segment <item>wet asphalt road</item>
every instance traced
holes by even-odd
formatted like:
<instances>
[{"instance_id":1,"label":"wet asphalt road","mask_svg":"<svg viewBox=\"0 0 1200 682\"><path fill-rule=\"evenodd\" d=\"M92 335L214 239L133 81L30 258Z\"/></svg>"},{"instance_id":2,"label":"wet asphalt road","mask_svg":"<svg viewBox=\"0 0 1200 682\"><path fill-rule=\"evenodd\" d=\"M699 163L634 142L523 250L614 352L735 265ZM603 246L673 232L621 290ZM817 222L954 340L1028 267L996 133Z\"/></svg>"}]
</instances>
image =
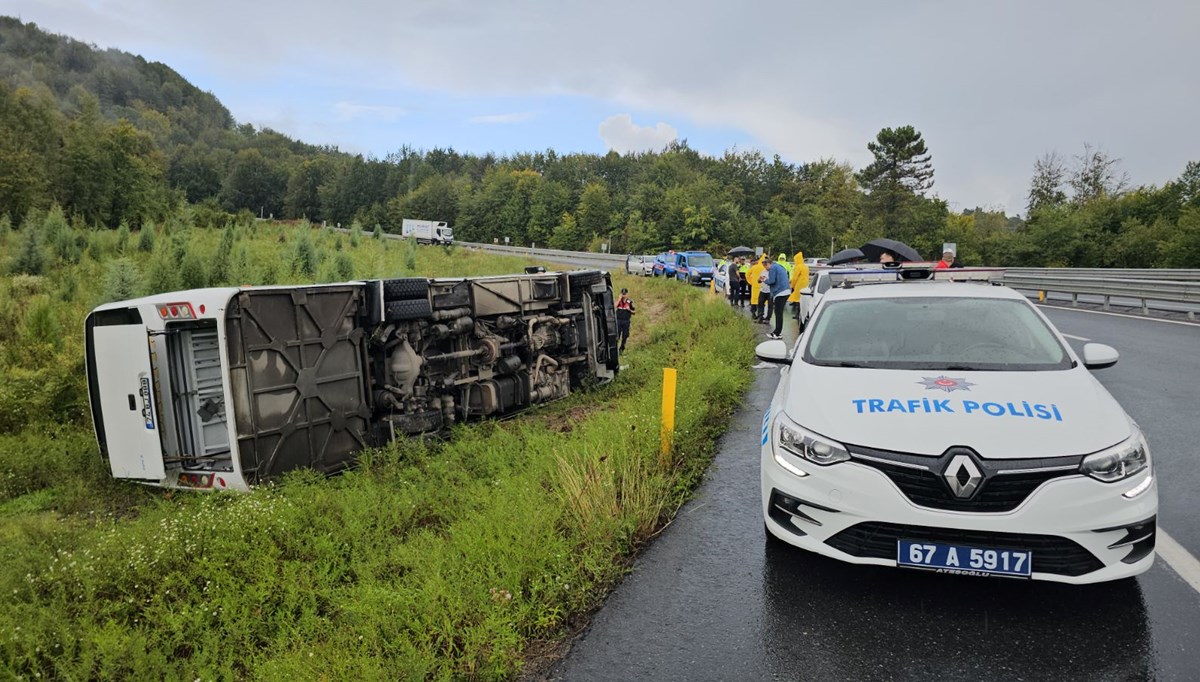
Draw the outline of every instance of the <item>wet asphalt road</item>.
<instances>
[{"instance_id":1,"label":"wet asphalt road","mask_svg":"<svg viewBox=\"0 0 1200 682\"><path fill-rule=\"evenodd\" d=\"M549 677L558 680L911 680L1087 680L1200 680L1200 595L1159 558L1152 570L1135 580L1086 587L934 575L916 571L847 565L792 548L766 544L759 505L758 440L760 419L778 381L778 369L760 369L743 407L722 439L706 481L670 527L638 559L633 569ZM1062 332L1116 346L1122 353L1121 363L1096 375L1144 428L1153 448L1162 501L1159 524L1194 555L1200 555L1198 423L1200 407L1200 328L1048 308L1047 313Z\"/></svg>"}]
</instances>

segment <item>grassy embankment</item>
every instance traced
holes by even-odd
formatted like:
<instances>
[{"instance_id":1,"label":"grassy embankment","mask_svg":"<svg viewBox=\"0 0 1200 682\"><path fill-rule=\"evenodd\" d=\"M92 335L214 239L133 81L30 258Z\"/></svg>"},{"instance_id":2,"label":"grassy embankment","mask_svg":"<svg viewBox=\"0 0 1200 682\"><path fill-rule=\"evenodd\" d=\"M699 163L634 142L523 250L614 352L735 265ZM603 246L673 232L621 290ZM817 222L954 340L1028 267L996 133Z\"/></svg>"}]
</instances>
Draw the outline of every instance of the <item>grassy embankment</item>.
<instances>
[{"instance_id":1,"label":"grassy embankment","mask_svg":"<svg viewBox=\"0 0 1200 682\"><path fill-rule=\"evenodd\" d=\"M627 557L673 514L703 473L714 438L747 382L753 336L746 321L698 290L657 281L627 281L641 304L625 369L614 383L507 421L460 426L445 443L408 441L364 455L359 469L329 480L303 472L248 495L178 494L111 481L97 454L84 411L81 324L86 310L113 292L134 262L141 270L138 294L151 289L156 258L165 263L196 259L210 272L220 263L220 233L177 226L140 252L138 234L88 233L78 263L46 253L53 265L42 278L0 278L0 524L0 666L4 676L133 679L505 677L520 673L528 656L564 635L579 616L594 607L625 569ZM314 281L383 275L462 275L517 271L524 261L434 248L416 250L363 237L338 237L269 227L239 229L224 282ZM679 369L677 439L669 458L657 454L661 366ZM1 253L13 253L20 235L0 235ZM318 263L309 271L305 240Z\"/></svg>"}]
</instances>

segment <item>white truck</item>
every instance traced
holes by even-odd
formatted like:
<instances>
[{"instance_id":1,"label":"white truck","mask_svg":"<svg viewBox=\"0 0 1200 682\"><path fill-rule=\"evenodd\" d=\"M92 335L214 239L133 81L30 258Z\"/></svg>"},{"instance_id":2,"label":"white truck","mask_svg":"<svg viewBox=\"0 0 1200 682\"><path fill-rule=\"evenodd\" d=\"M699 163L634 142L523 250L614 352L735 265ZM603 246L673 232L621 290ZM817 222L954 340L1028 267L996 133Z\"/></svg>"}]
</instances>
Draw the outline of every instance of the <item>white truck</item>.
<instances>
[{"instance_id":1,"label":"white truck","mask_svg":"<svg viewBox=\"0 0 1200 682\"><path fill-rule=\"evenodd\" d=\"M413 238L420 243L449 245L453 243L453 232L446 222L410 219L402 219L401 236L405 238Z\"/></svg>"},{"instance_id":2,"label":"white truck","mask_svg":"<svg viewBox=\"0 0 1200 682\"><path fill-rule=\"evenodd\" d=\"M333 474L351 465L357 452L402 437L443 430L460 421L507 414L535 404L562 398L581 386L608 383L618 372L616 321L610 276L603 271L541 272L532 267L525 275L447 279L405 278L316 285L196 289L101 305L86 318L86 361L90 403L98 443L114 477L165 487L248 490L251 485L299 467Z\"/></svg>"}]
</instances>

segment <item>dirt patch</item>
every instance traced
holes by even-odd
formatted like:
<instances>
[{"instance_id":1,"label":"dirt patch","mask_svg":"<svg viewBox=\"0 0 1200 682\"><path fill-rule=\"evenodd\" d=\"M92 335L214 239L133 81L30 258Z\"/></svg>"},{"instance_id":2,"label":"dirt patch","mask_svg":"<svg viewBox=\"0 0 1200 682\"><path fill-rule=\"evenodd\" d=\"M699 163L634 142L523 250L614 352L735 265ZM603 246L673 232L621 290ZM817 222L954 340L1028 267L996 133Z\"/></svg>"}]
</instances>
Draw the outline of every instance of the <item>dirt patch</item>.
<instances>
[{"instance_id":1,"label":"dirt patch","mask_svg":"<svg viewBox=\"0 0 1200 682\"><path fill-rule=\"evenodd\" d=\"M560 433L567 433L572 431L576 423L581 423L592 413L604 408L604 404L598 403L576 406L560 413L547 415L545 418L546 428L552 431Z\"/></svg>"},{"instance_id":2,"label":"dirt patch","mask_svg":"<svg viewBox=\"0 0 1200 682\"><path fill-rule=\"evenodd\" d=\"M629 344L638 344L648 341L655 320L665 319L668 309L667 303L662 298L647 297L633 299L637 310L632 318L631 329Z\"/></svg>"}]
</instances>

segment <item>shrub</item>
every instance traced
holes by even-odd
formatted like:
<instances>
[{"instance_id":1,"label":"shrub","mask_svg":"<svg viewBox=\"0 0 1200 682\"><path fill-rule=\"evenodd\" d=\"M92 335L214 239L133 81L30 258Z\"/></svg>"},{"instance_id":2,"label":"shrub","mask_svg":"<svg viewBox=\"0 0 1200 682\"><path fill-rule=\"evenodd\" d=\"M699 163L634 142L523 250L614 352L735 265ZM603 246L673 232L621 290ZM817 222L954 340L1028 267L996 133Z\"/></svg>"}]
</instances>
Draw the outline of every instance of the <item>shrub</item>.
<instances>
[{"instance_id":1,"label":"shrub","mask_svg":"<svg viewBox=\"0 0 1200 682\"><path fill-rule=\"evenodd\" d=\"M406 239L405 266L409 272L414 272L417 267L417 247L415 239Z\"/></svg>"},{"instance_id":2,"label":"shrub","mask_svg":"<svg viewBox=\"0 0 1200 682\"><path fill-rule=\"evenodd\" d=\"M63 262L72 264L78 263L82 256L83 250L79 242L79 236L67 225L53 234L52 243L56 254Z\"/></svg>"},{"instance_id":3,"label":"shrub","mask_svg":"<svg viewBox=\"0 0 1200 682\"><path fill-rule=\"evenodd\" d=\"M228 283L234 286L246 285L255 283L255 274L252 266L247 248L243 245L238 247L237 251L232 259L229 270Z\"/></svg>"},{"instance_id":4,"label":"shrub","mask_svg":"<svg viewBox=\"0 0 1200 682\"><path fill-rule=\"evenodd\" d=\"M19 338L24 345L30 346L41 344L53 349L61 348L62 343L62 328L55 311L55 307L49 297L44 295L35 296L29 303L21 329Z\"/></svg>"},{"instance_id":5,"label":"shrub","mask_svg":"<svg viewBox=\"0 0 1200 682\"><path fill-rule=\"evenodd\" d=\"M138 243L138 250L147 253L153 252L155 244L155 231L152 224L144 224L139 232Z\"/></svg>"},{"instance_id":6,"label":"shrub","mask_svg":"<svg viewBox=\"0 0 1200 682\"><path fill-rule=\"evenodd\" d=\"M348 281L354 279L355 270L352 258L347 254L343 252L338 254L334 261L334 267L337 281Z\"/></svg>"},{"instance_id":7,"label":"shrub","mask_svg":"<svg viewBox=\"0 0 1200 682\"><path fill-rule=\"evenodd\" d=\"M276 259L268 259L264 264L259 274L259 279L258 284L266 285L279 283L280 275Z\"/></svg>"},{"instance_id":8,"label":"shrub","mask_svg":"<svg viewBox=\"0 0 1200 682\"><path fill-rule=\"evenodd\" d=\"M37 232L29 226L23 229L24 236L17 254L14 258L10 267L11 272L32 275L41 275L44 268L44 259L39 241Z\"/></svg>"},{"instance_id":9,"label":"shrub","mask_svg":"<svg viewBox=\"0 0 1200 682\"><path fill-rule=\"evenodd\" d=\"M180 267L179 276L181 289L203 288L209 285L209 273L199 255L194 250L185 255Z\"/></svg>"},{"instance_id":10,"label":"shrub","mask_svg":"<svg viewBox=\"0 0 1200 682\"><path fill-rule=\"evenodd\" d=\"M177 266L181 266L184 259L190 249L190 235L188 229L178 229L171 235L171 245L173 261Z\"/></svg>"},{"instance_id":11,"label":"shrub","mask_svg":"<svg viewBox=\"0 0 1200 682\"><path fill-rule=\"evenodd\" d=\"M131 232L128 223L124 220L122 220L116 234L116 249L118 252L123 254L128 244Z\"/></svg>"},{"instance_id":12,"label":"shrub","mask_svg":"<svg viewBox=\"0 0 1200 682\"><path fill-rule=\"evenodd\" d=\"M234 226L227 226L222 232L222 236L216 253L212 261L210 282L215 285L225 284L229 280L233 247L235 242L236 235Z\"/></svg>"},{"instance_id":13,"label":"shrub","mask_svg":"<svg viewBox=\"0 0 1200 682\"><path fill-rule=\"evenodd\" d=\"M377 223L374 227L373 234L372 233L373 238L377 240L381 240L383 234L381 225Z\"/></svg>"},{"instance_id":14,"label":"shrub","mask_svg":"<svg viewBox=\"0 0 1200 682\"><path fill-rule=\"evenodd\" d=\"M144 293L148 295L173 291L179 289L179 269L175 264L170 253L164 249L160 249L150 260L147 268L144 285Z\"/></svg>"},{"instance_id":15,"label":"shrub","mask_svg":"<svg viewBox=\"0 0 1200 682\"><path fill-rule=\"evenodd\" d=\"M313 243L308 230L303 230L295 240L295 244L292 262L292 273L310 278L316 274L320 261L320 256Z\"/></svg>"},{"instance_id":16,"label":"shrub","mask_svg":"<svg viewBox=\"0 0 1200 682\"><path fill-rule=\"evenodd\" d=\"M129 258L123 256L108 263L106 267L103 282L103 297L106 302L125 300L135 297L141 290L141 274L137 264Z\"/></svg>"}]
</instances>

